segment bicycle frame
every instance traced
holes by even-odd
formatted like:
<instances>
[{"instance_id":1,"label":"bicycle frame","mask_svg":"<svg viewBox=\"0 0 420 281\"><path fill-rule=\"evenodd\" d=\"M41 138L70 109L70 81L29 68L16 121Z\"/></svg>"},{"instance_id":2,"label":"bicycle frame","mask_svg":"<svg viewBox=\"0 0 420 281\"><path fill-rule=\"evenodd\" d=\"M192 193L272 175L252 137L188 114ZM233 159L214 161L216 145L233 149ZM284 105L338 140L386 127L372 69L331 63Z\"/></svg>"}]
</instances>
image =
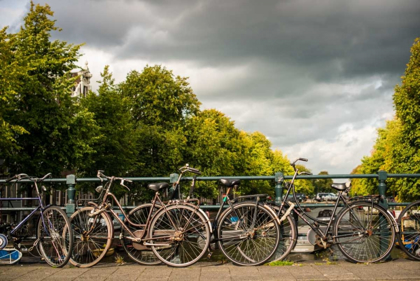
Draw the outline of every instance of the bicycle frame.
<instances>
[{"instance_id":1,"label":"bicycle frame","mask_svg":"<svg viewBox=\"0 0 420 281\"><path fill-rule=\"evenodd\" d=\"M34 181L34 184L37 195L37 197L17 198L0 198L0 202L5 201L22 201L33 200L37 200L39 204L37 208L35 209L29 214L14 228L10 231L10 235L14 236L13 235L39 210L41 217L44 229L48 233L46 226L45 228L45 223L43 215L44 210L51 206L51 205L44 206L41 197L36 181Z\"/></svg>"},{"instance_id":2,"label":"bicycle frame","mask_svg":"<svg viewBox=\"0 0 420 281\"><path fill-rule=\"evenodd\" d=\"M307 224L323 241L328 241L328 234L332 226L340 201L342 201L344 205L344 208L350 208L350 205L346 197L342 194L346 191L339 191L337 199L334 206L333 211L328 222L322 221L312 217L305 213L300 206L299 202L296 198L294 182L298 173L298 169L293 165L299 160L308 161L305 159L297 159L292 165L295 171L284 198L288 198L291 190L295 199L296 205L298 209L294 208L295 204L290 204L286 201L283 201L280 205L279 210L277 216L280 217L282 212L283 208L287 207L291 208L290 212L293 212ZM395 220L389 212L387 211L392 219L393 226L396 230L396 232L399 232L398 226ZM349 237L346 235L342 235L338 236L329 236L333 242L336 238L340 238ZM323 229L319 227L319 224L326 225L325 231L321 230ZM373 207L374 201L365 201L367 202L371 202ZM360 222L356 216L355 218ZM314 222L310 222L309 219L313 221Z\"/></svg>"},{"instance_id":3,"label":"bicycle frame","mask_svg":"<svg viewBox=\"0 0 420 281\"><path fill-rule=\"evenodd\" d=\"M336 201L334 206L333 211L327 224L325 221L319 220L308 215L304 212L302 212L299 202L296 198L295 190L294 186L294 182L298 173L298 169L294 167L295 168L295 172L292 179L289 184L289 186L285 195L284 198L288 198L291 190L295 199L296 205L299 210L296 209L294 204L290 205L287 201L283 201L280 206L277 216L280 217L282 211L286 204L290 208L292 208L291 212L293 212L300 218L319 236L324 240L326 240L330 229L334 220L337 210L340 201L342 201L347 208L349 207L348 200L343 196L343 192L341 191L338 192L338 197ZM319 227L319 223L320 224L326 225L325 232ZM315 222L310 222L309 219L313 221ZM339 237L332 237L333 239Z\"/></svg>"},{"instance_id":4,"label":"bicycle frame","mask_svg":"<svg viewBox=\"0 0 420 281\"><path fill-rule=\"evenodd\" d=\"M147 219L146 224L137 224L132 222L129 218L114 194L110 192L110 188L114 181L115 177L111 177L106 187L105 193L101 202L101 206L107 206L107 201L108 197L111 197L113 201L117 204L118 209L122 212L128 223L133 226L138 227L144 228L144 231L141 237L137 237L129 228L123 220L121 220L116 212L110 208L105 210L111 214L121 225L128 233L131 237L132 240L138 240L142 241L149 240L153 240L153 238L146 238L147 232L150 225L152 216L152 212L150 212ZM157 201L161 207L166 209L166 207L172 204L165 205L162 201L159 196L159 192L156 192L153 201L152 199L152 204L151 209L153 210L156 206ZM90 227L93 231L94 226ZM172 219L169 217L170 221ZM171 221L173 224L175 222Z\"/></svg>"}]
</instances>

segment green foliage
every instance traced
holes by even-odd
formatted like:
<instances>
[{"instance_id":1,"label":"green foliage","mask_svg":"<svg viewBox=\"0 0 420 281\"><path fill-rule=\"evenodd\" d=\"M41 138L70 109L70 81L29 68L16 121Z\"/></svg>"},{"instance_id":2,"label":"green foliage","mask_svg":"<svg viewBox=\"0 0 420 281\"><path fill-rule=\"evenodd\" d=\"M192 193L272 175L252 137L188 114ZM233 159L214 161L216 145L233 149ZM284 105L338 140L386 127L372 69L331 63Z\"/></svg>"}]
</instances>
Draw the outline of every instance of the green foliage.
<instances>
[{"instance_id":1,"label":"green foliage","mask_svg":"<svg viewBox=\"0 0 420 281\"><path fill-rule=\"evenodd\" d=\"M242 141L244 134L234 127L234 123L222 113L214 109L203 111L189 119L188 119L185 133L187 139L185 155L185 160L192 166L200 169L204 175L211 176L219 176L223 175L230 176L237 175L239 171L243 171L243 163L241 159L244 149ZM197 191L201 196L215 198L218 192L215 183L199 183Z\"/></svg>"},{"instance_id":2,"label":"green foliage","mask_svg":"<svg viewBox=\"0 0 420 281\"><path fill-rule=\"evenodd\" d=\"M199 112L199 108L200 104L188 83L187 78L175 77L172 72L161 66L146 66L142 72L133 71L128 74L126 80L118 86L122 95L128 101L132 119L138 129L137 150L137 156L138 162L133 172L138 176L167 176L171 173L176 171L176 167L181 166L184 161L184 153L186 141L184 130L187 119L192 117Z\"/></svg>"},{"instance_id":3,"label":"green foliage","mask_svg":"<svg viewBox=\"0 0 420 281\"><path fill-rule=\"evenodd\" d=\"M166 129L170 129L175 125L184 125L187 118L198 113L200 104L185 78L174 76L172 72L161 66L146 66L141 73L133 71L128 74L126 80L120 86L123 95L130 98L132 103L131 111L134 119L141 124L151 126L158 126Z\"/></svg>"},{"instance_id":4,"label":"green foliage","mask_svg":"<svg viewBox=\"0 0 420 281\"><path fill-rule=\"evenodd\" d=\"M13 49L17 39L16 36L6 33L7 26L0 31L0 159L10 155L12 151L19 148L15 138L16 135L21 135L28 132L21 126L9 123L7 116L13 110L14 100L17 94L14 88L22 83L18 78L30 69L24 64L19 64L18 61L14 60L14 53Z\"/></svg>"},{"instance_id":5,"label":"green foliage","mask_svg":"<svg viewBox=\"0 0 420 281\"><path fill-rule=\"evenodd\" d=\"M8 52L4 53L8 60L1 62L7 66L1 69L1 79L7 79L7 83L2 85L1 99L7 101L1 110L2 122L2 135L6 131L7 139L13 145L8 145L1 149L10 172L24 172L37 175L50 172L56 175L65 170L76 170L79 166L89 165L85 158L93 151L95 127L91 119L92 115L88 113L81 107L74 103L71 97L71 89L75 81L67 74L73 69L78 58L80 45L74 46L61 41L50 41L51 32L58 31L54 20L49 19L53 14L48 5L43 6L32 3L30 10L24 21L24 25L17 34L8 34L9 41L5 45L2 39L2 47L8 44ZM86 125L91 127L85 129L76 126ZM1 36L4 38L4 28ZM13 72L10 68L17 68Z\"/></svg>"},{"instance_id":6,"label":"green foliage","mask_svg":"<svg viewBox=\"0 0 420 281\"><path fill-rule=\"evenodd\" d=\"M7 27L0 30L0 156L11 173L23 172L37 176L51 171L55 177L71 172L81 176L94 176L98 169L106 170L106 174L120 176L168 176L186 163L201 170L204 176L232 176L237 175L260 176L273 176L276 172L293 173L288 160L279 150L273 151L269 140L260 132L249 133L238 130L232 120L224 114L214 109L200 111L200 103L188 83L188 78L176 76L163 66L147 66L140 72L134 70L128 74L125 81L116 85L107 65L105 66L97 93L89 92L85 98L72 97L72 89L77 78L70 75L80 57L79 50L81 46L57 40L51 41L51 33L60 31L51 18L53 14L49 6L36 5L31 1L31 7L19 32L12 34L7 34ZM270 181L243 181L239 193L267 193L274 196L274 183ZM198 182L197 196L215 198L218 194L216 182ZM309 194L315 189L310 181L297 181L297 190ZM146 200L143 185L136 185L132 190L140 190L141 200ZM122 190L115 189L117 196L123 195Z\"/></svg>"},{"instance_id":7,"label":"green foliage","mask_svg":"<svg viewBox=\"0 0 420 281\"><path fill-rule=\"evenodd\" d=\"M81 100L81 104L90 112L93 113L95 122L99 126L98 141L95 147L95 151L91 156L94 162L90 166L85 169L86 174L91 175L95 175L97 170L105 170L117 175L122 175L128 173L136 164L136 154L138 134L129 110L129 103L128 99L123 97L114 84L114 80L108 66L105 66L103 73L101 73L102 80L99 87L98 94L90 92L85 98Z\"/></svg>"},{"instance_id":8,"label":"green foliage","mask_svg":"<svg viewBox=\"0 0 420 281\"><path fill-rule=\"evenodd\" d=\"M312 180L304 180L300 179L295 181L295 189L297 193L303 193L307 195L314 194L315 189L313 184ZM296 165L296 167L299 171L300 172L306 172L310 173L311 171L304 166L302 165Z\"/></svg>"},{"instance_id":9,"label":"green foliage","mask_svg":"<svg viewBox=\"0 0 420 281\"><path fill-rule=\"evenodd\" d=\"M289 162L285 156L284 158L280 150L273 152L271 148L271 143L261 132L255 132L253 133L244 134L245 142L244 140L245 148L243 155L242 155L245 166L244 175L251 176L259 175L260 176L272 176L277 172L282 172L286 174L291 169ZM244 194L261 193L265 193L274 196L273 181L260 181L247 181L242 185L244 186L243 191Z\"/></svg>"},{"instance_id":10,"label":"green foliage","mask_svg":"<svg viewBox=\"0 0 420 281\"><path fill-rule=\"evenodd\" d=\"M372 152L370 156L365 156L362 160L362 164L353 171L354 173L367 174L371 174L376 173L380 170L384 170L390 173L420 173L420 38L415 40L411 50L411 56L405 72L405 76L402 77L402 84L395 87L394 100L396 112L396 119L388 121L385 128L378 129L378 136ZM420 180L403 178L404 179L391 179L387 180L388 193L396 195L400 201L413 200L420 197ZM352 181L352 194L363 195L377 193L377 180L369 179L358 179Z\"/></svg>"},{"instance_id":11,"label":"green foliage","mask_svg":"<svg viewBox=\"0 0 420 281\"><path fill-rule=\"evenodd\" d=\"M333 180L329 178L330 179L315 179L313 182L314 188L315 193L324 192L334 192L334 191L331 187L332 182L333 184ZM322 171L317 175L328 175L328 172L326 171Z\"/></svg>"},{"instance_id":12,"label":"green foliage","mask_svg":"<svg viewBox=\"0 0 420 281\"><path fill-rule=\"evenodd\" d=\"M405 76L402 77L402 84L395 87L394 101L397 117L401 123L401 131L398 140L398 147L393 149L394 155L392 168L399 173L420 173L420 38L417 38L414 43L411 49L411 56L405 71ZM420 198L420 180L416 179L400 179L395 183L399 186L396 189L400 198L405 198L409 199Z\"/></svg>"}]
</instances>

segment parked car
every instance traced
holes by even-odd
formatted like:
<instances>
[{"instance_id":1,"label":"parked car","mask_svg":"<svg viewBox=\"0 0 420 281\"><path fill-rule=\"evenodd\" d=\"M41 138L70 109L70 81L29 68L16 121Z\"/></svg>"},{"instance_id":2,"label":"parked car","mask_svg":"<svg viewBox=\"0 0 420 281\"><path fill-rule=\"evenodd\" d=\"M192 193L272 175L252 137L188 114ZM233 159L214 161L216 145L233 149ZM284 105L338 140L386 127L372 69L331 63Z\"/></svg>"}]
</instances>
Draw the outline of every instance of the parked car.
<instances>
[{"instance_id":1,"label":"parked car","mask_svg":"<svg viewBox=\"0 0 420 281\"><path fill-rule=\"evenodd\" d=\"M316 198L315 196L315 200L319 202L323 201L327 200L323 198L331 193L317 193Z\"/></svg>"},{"instance_id":2,"label":"parked car","mask_svg":"<svg viewBox=\"0 0 420 281\"><path fill-rule=\"evenodd\" d=\"M332 193L318 193L315 198L315 200L319 202L324 201L336 201L338 197L336 194Z\"/></svg>"},{"instance_id":3,"label":"parked car","mask_svg":"<svg viewBox=\"0 0 420 281\"><path fill-rule=\"evenodd\" d=\"M287 198L287 201L294 202L295 202L295 198L294 198L293 194L289 194ZM296 197L299 202L302 202L302 199L301 198L297 196L297 195L296 193ZM283 196L283 200L285 200L285 196Z\"/></svg>"},{"instance_id":4,"label":"parked car","mask_svg":"<svg viewBox=\"0 0 420 281\"><path fill-rule=\"evenodd\" d=\"M301 193L296 193L296 197L298 198L300 202L302 202L306 201L307 197L305 194Z\"/></svg>"},{"instance_id":5,"label":"parked car","mask_svg":"<svg viewBox=\"0 0 420 281\"><path fill-rule=\"evenodd\" d=\"M329 193L328 195L324 196L324 200L329 201L336 201L338 197L337 195L333 193Z\"/></svg>"}]
</instances>

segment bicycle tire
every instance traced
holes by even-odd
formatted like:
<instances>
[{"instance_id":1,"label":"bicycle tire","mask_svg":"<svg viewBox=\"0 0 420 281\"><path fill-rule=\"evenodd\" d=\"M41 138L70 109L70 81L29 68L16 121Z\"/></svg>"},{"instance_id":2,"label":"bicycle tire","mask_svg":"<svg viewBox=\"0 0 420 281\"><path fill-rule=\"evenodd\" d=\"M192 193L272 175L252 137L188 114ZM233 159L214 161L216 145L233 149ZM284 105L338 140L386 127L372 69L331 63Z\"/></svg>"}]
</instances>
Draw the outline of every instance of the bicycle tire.
<instances>
[{"instance_id":1,"label":"bicycle tire","mask_svg":"<svg viewBox=\"0 0 420 281\"><path fill-rule=\"evenodd\" d=\"M280 223L279 227L280 231L278 247L273 255L270 259L270 261L277 261L284 260L291 251L292 251L296 244L297 238L297 227L296 222L291 213ZM272 206L277 215L279 212L279 206ZM282 217L282 213L280 213L279 219Z\"/></svg>"},{"instance_id":2,"label":"bicycle tire","mask_svg":"<svg viewBox=\"0 0 420 281\"><path fill-rule=\"evenodd\" d=\"M171 205L162 208L153 218L149 230L149 234L150 242L157 245L151 246L154 253L161 261L170 266L175 267L184 267L192 265L203 257L210 244L211 232L207 217L201 213L199 209L186 205Z\"/></svg>"},{"instance_id":3,"label":"bicycle tire","mask_svg":"<svg viewBox=\"0 0 420 281\"><path fill-rule=\"evenodd\" d=\"M111 219L107 213L103 212L93 217L88 216L95 207L85 207L76 211L70 218L71 226L72 224L75 240L75 244L72 256L70 261L74 266L82 268L87 268L95 265L102 260L102 259L107 253L111 246L113 238L113 227Z\"/></svg>"},{"instance_id":4,"label":"bicycle tire","mask_svg":"<svg viewBox=\"0 0 420 281\"><path fill-rule=\"evenodd\" d=\"M157 265L163 262L158 258L156 256L150 246L145 246L130 239L128 239L126 233L127 232L122 226L121 231L121 243L128 256L136 262L143 265ZM134 208L127 216L130 221L136 224L141 224L145 225L149 216L153 204L147 203ZM126 226L138 237L140 238L144 231L144 228L140 229L131 225L126 218L125 221ZM153 213L156 213L160 208L155 206Z\"/></svg>"},{"instance_id":5,"label":"bicycle tire","mask_svg":"<svg viewBox=\"0 0 420 281\"><path fill-rule=\"evenodd\" d=\"M400 231L397 235L399 246L411 259L420 261L420 200L412 203L407 206L401 213L398 218L397 222L400 227Z\"/></svg>"},{"instance_id":6,"label":"bicycle tire","mask_svg":"<svg viewBox=\"0 0 420 281\"><path fill-rule=\"evenodd\" d=\"M46 262L53 267L64 267L70 259L73 248L73 233L69 219L63 210L56 206L50 206L42 211L39 219L37 228L38 250Z\"/></svg>"},{"instance_id":7,"label":"bicycle tire","mask_svg":"<svg viewBox=\"0 0 420 281\"><path fill-rule=\"evenodd\" d=\"M395 240L395 230L392 216L383 208L377 204L367 201L357 201L342 209L338 215L334 227L334 238L341 252L351 261L359 263L371 263L381 261L387 258L393 247Z\"/></svg>"},{"instance_id":8,"label":"bicycle tire","mask_svg":"<svg viewBox=\"0 0 420 281\"><path fill-rule=\"evenodd\" d=\"M219 247L226 257L234 263L238 265L243 265L245 266L262 264L269 260L275 252L279 243L279 237L280 231L276 216L273 211L262 205L254 202L243 202L233 205L233 209L229 208L223 212L218 223L217 232L218 230L218 243ZM249 229L253 226L252 230Z\"/></svg>"}]
</instances>

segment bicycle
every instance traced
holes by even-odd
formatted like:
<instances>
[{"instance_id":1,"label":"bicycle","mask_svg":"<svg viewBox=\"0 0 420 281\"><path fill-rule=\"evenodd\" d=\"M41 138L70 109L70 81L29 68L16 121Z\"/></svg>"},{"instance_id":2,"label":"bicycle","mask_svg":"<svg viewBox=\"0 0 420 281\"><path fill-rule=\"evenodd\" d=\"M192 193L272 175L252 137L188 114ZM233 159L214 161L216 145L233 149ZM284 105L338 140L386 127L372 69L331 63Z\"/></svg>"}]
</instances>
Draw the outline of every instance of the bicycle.
<instances>
[{"instance_id":1,"label":"bicycle","mask_svg":"<svg viewBox=\"0 0 420 281\"><path fill-rule=\"evenodd\" d=\"M34 200L38 201L38 206L18 224L15 226L7 223L2 225L2 232L6 232L0 234L0 249L1 255L0 259L5 263L9 264L16 263L22 256L21 251L25 249L29 252L36 248L45 261L52 267L62 267L67 264L71 254L73 246L73 234L69 219L64 211L58 207L49 205L44 206L38 184L51 175L50 173L41 178L34 177L21 173L5 181L18 183L17 182L26 179L33 183L36 193L36 197L20 198L0 198L0 201L15 201ZM40 216L36 228L36 240L30 248L26 249L21 243L23 239L27 238L26 231L22 231L27 222L39 211ZM42 191L46 191L45 186ZM13 242L13 246L9 245Z\"/></svg>"},{"instance_id":2,"label":"bicycle","mask_svg":"<svg viewBox=\"0 0 420 281\"><path fill-rule=\"evenodd\" d=\"M114 230L110 215L120 223L122 228L120 237L123 247L131 258L141 264L153 264L160 263L155 255L164 256L169 260L175 247L177 252L180 245L182 251L181 256L173 259L170 265L179 267L191 265L197 261L204 255L209 242L210 230L210 225L203 214L196 206L180 200L171 200L165 205L160 198L160 191L169 188L169 183L149 184L148 188L156 192L151 204L140 205L126 214L115 196L110 191L112 185L115 180L120 180L120 184L130 190L124 183L127 179L104 175L102 171L98 171L97 177L108 180L104 186L100 186L95 190L100 193L99 198L100 204L89 202L91 206L79 209L71 217L71 222L74 227L76 242L75 250L70 261L73 265L80 267L89 267L95 265L103 258L110 247L114 236ZM108 196L112 199L125 217L123 222L112 209ZM145 209L145 205L150 210L145 221L140 221L143 217L139 216Z\"/></svg>"},{"instance_id":3,"label":"bicycle","mask_svg":"<svg viewBox=\"0 0 420 281\"><path fill-rule=\"evenodd\" d=\"M214 220L211 226L212 239L206 235L206 241L202 238L198 237L196 242L201 249L207 249L211 257L211 252L210 243L217 243L219 247L226 257L234 263L240 265L258 265L267 261L275 251L278 245L279 237L279 230L276 215L268 205L262 203L260 199L266 196L265 194L241 196L233 200L230 199L229 194L231 190L236 190L240 184L240 180L236 179L221 179L218 183L228 189ZM192 197L197 177L201 172L197 169L190 167L187 165L179 169L180 173L178 180L173 184L173 191L180 190L180 183L184 174L188 172L194 174L187 199L179 201L185 204L192 205L195 212L200 213L205 217L206 223L210 221L208 217L199 207L199 200ZM156 246L152 246L153 251L159 260L171 266L178 266L177 260L184 260L178 246L174 245L170 250L164 251L156 251ZM137 207L137 213L151 213L155 212L152 208L157 207L148 204ZM159 186L167 186L166 183L153 184ZM146 218L145 214L137 216ZM226 203L228 207L224 209ZM243 202L239 201L247 200Z\"/></svg>"},{"instance_id":4,"label":"bicycle","mask_svg":"<svg viewBox=\"0 0 420 281\"><path fill-rule=\"evenodd\" d=\"M420 261L420 200L411 203L405 208L403 210L399 216L397 222L400 227L400 231L397 235L398 242L401 249L412 259Z\"/></svg>"},{"instance_id":5,"label":"bicycle","mask_svg":"<svg viewBox=\"0 0 420 281\"><path fill-rule=\"evenodd\" d=\"M277 213L280 218L281 223L286 224L285 230L281 231L283 235L280 240L280 246L276 253L275 260L280 260L285 258L296 245L297 237L297 228L296 221L290 216L295 215L310 227L314 235L313 243L325 249L335 244L347 259L354 262L364 263L365 262L377 262L387 258L393 247L396 234L399 230L397 223L391 214L373 200L350 201L346 195L350 189L350 185L343 183L335 183L330 186L337 191L337 196L331 215L328 220L321 220L311 216L301 208L299 202L295 199L296 204L288 201L284 201L279 205L275 207ZM295 197L295 189L294 182L299 172L295 162L302 161L309 161L304 158L300 158L291 163L294 170L294 174L292 180L286 184L287 188L285 198L289 197L290 191ZM342 209L338 211L340 201L343 205ZM280 179L280 183L286 183L284 179ZM301 174L309 174L304 172Z\"/></svg>"}]
</instances>

